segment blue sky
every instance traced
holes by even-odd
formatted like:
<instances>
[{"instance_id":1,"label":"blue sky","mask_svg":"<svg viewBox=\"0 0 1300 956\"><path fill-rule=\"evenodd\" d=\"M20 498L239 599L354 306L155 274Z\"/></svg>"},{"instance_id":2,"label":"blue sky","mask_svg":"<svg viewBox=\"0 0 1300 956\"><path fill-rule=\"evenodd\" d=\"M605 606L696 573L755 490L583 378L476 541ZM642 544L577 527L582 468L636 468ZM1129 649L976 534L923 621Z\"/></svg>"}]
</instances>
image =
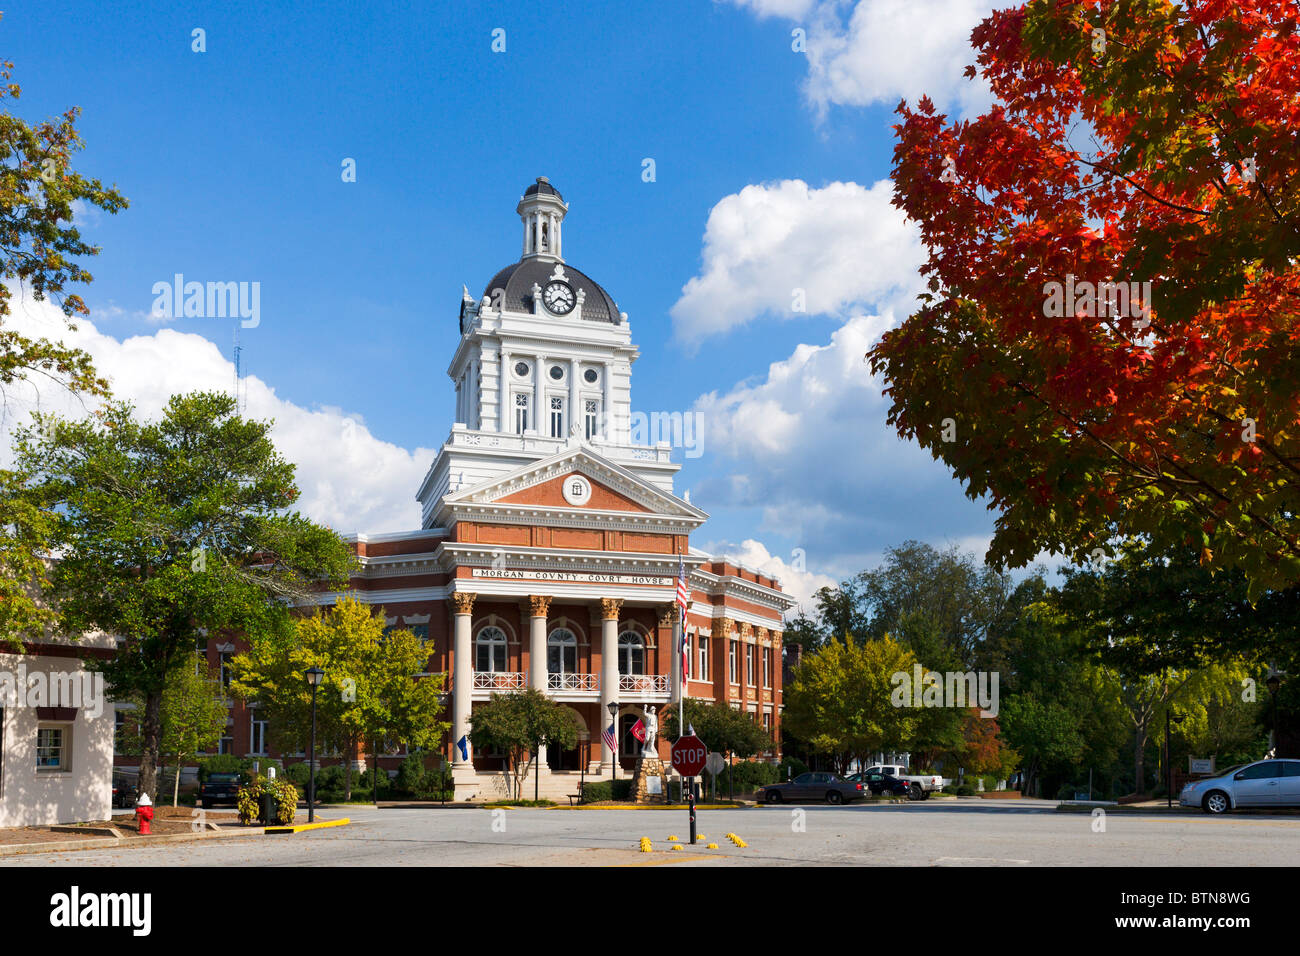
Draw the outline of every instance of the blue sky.
<instances>
[{"instance_id":1,"label":"blue sky","mask_svg":"<svg viewBox=\"0 0 1300 956\"><path fill-rule=\"evenodd\" d=\"M714 516L696 543L724 548L809 587L868 566L883 549L909 537L981 547L991 520L937 465L887 432L879 391L859 357L876 334L906 313L918 254L912 229L888 204L889 174L894 104L924 91L959 110L979 99L958 74L972 58L963 38L983 7L968 0L838 3L809 0L649 3L202 3L14 3L4 9L0 46L24 92L15 109L31 121L81 106L81 171L116 184L132 202L118 217L89 213L81 225L105 251L92 263L90 350L101 354L118 394L156 404L160 382L221 380L234 326L220 319L151 320L152 285L182 272L187 279L261 282L261 324L241 332L245 370L259 382L249 408L315 431L313 440L281 444L304 452L304 507L345 531L416 527L415 484L451 425L453 392L444 372L454 346L461 283L477 296L493 273L519 256L518 195L537 175L547 175L569 201L564 258L601 282L629 315L641 356L632 373L635 408L703 411L710 430L703 457L687 461L677 485ZM368 476L353 489L334 456L311 456L336 425L346 429ZM808 312L790 313L792 288L806 288ZM811 53L791 50L794 28L806 30ZM357 182L342 182L341 161L356 159ZM205 30L206 52L192 52L192 29ZM505 29L505 53L491 51L495 28ZM642 181L643 159L654 159L656 181Z\"/></svg>"}]
</instances>

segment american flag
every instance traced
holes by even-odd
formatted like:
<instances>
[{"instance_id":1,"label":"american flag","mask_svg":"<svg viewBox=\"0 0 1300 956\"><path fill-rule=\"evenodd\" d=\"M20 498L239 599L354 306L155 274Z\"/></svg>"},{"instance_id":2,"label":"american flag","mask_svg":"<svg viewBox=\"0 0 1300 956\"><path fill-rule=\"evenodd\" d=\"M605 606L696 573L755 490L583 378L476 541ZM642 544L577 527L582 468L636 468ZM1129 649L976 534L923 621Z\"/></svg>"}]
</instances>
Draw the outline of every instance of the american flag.
<instances>
[{"instance_id":1,"label":"american flag","mask_svg":"<svg viewBox=\"0 0 1300 956\"><path fill-rule=\"evenodd\" d=\"M611 751L617 751L617 742L615 734L615 726L612 722L602 733L602 738Z\"/></svg>"},{"instance_id":2,"label":"american flag","mask_svg":"<svg viewBox=\"0 0 1300 956\"><path fill-rule=\"evenodd\" d=\"M677 602L681 610L681 617L684 630L685 627L687 611L690 603L690 592L688 586L682 555L679 554L679 576L677 586Z\"/></svg>"},{"instance_id":3,"label":"american flag","mask_svg":"<svg viewBox=\"0 0 1300 956\"><path fill-rule=\"evenodd\" d=\"M679 552L679 576L677 586L677 600L680 610L681 625L680 642L681 666L681 679L684 687L689 671L689 646L687 638L686 625L687 612L690 602L690 595L682 556Z\"/></svg>"}]
</instances>

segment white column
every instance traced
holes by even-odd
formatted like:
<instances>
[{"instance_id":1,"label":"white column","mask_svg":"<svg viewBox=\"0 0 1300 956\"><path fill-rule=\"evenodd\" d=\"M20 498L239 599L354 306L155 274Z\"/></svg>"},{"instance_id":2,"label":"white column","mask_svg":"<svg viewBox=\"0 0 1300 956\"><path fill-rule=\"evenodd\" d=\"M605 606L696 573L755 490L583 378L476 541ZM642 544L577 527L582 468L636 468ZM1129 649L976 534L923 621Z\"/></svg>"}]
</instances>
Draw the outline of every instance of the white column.
<instances>
[{"instance_id":1,"label":"white column","mask_svg":"<svg viewBox=\"0 0 1300 956\"><path fill-rule=\"evenodd\" d=\"M548 680L547 657L547 615L551 598L547 596L530 596L531 613L530 622L529 667L529 687L545 693L547 689Z\"/></svg>"},{"instance_id":2,"label":"white column","mask_svg":"<svg viewBox=\"0 0 1300 956\"><path fill-rule=\"evenodd\" d=\"M569 364L569 376L570 382L568 406L568 419L567 424L571 433L576 424L580 438L585 438L585 412L582 406L580 390L580 369L578 359L572 358Z\"/></svg>"},{"instance_id":3,"label":"white column","mask_svg":"<svg viewBox=\"0 0 1300 956\"><path fill-rule=\"evenodd\" d=\"M511 416L510 383L510 364L512 360L509 352L503 346L500 355L499 391L499 413L498 432L504 433L510 431Z\"/></svg>"},{"instance_id":4,"label":"white column","mask_svg":"<svg viewBox=\"0 0 1300 956\"><path fill-rule=\"evenodd\" d=\"M469 723L473 677L473 656L471 634L472 610L476 595L468 592L455 592L452 596L455 605L453 646L452 691L453 702L452 715L453 770L460 768L472 769L472 751L470 761L463 760L457 744L470 728Z\"/></svg>"},{"instance_id":5,"label":"white column","mask_svg":"<svg viewBox=\"0 0 1300 956\"><path fill-rule=\"evenodd\" d=\"M622 600L608 598L601 601L602 614L601 647L602 658L600 692L601 708L601 727L607 727L610 718L608 705L617 701L619 676L617 654L618 616ZM615 755L601 742L601 773L612 772ZM616 737L618 734L617 718L613 718Z\"/></svg>"},{"instance_id":6,"label":"white column","mask_svg":"<svg viewBox=\"0 0 1300 956\"><path fill-rule=\"evenodd\" d=\"M605 427L604 439L609 442L616 442L616 429L615 412L613 400L613 363L606 363L603 367L602 379L603 387L603 407Z\"/></svg>"},{"instance_id":7,"label":"white column","mask_svg":"<svg viewBox=\"0 0 1300 956\"><path fill-rule=\"evenodd\" d=\"M546 371L544 367L545 355L537 354L534 360L534 430L536 434L543 436L549 435L549 408L544 408L545 398L545 387L544 383Z\"/></svg>"}]
</instances>

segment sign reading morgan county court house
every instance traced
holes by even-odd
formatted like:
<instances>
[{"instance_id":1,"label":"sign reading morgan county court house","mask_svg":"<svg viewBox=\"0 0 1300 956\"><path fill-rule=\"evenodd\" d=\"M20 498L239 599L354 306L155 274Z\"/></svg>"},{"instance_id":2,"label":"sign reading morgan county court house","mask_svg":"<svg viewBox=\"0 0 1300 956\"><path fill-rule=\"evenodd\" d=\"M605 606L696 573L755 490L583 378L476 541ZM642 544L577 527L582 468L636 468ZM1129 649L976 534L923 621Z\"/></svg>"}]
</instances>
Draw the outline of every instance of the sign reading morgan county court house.
<instances>
[{"instance_id":1,"label":"sign reading morgan county court house","mask_svg":"<svg viewBox=\"0 0 1300 956\"><path fill-rule=\"evenodd\" d=\"M532 570L473 568L471 576L480 578L525 579L547 581L631 585L671 586L673 581L672 577L647 575L625 575L555 571L540 569Z\"/></svg>"}]
</instances>

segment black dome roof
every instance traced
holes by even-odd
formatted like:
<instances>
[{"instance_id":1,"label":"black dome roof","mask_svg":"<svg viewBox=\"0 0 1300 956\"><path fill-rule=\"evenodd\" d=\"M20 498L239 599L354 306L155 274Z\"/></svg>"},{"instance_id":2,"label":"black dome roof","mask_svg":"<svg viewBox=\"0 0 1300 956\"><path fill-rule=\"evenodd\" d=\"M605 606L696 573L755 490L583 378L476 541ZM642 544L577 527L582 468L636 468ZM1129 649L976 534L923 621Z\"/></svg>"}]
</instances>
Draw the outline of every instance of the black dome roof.
<instances>
[{"instance_id":1,"label":"black dome roof","mask_svg":"<svg viewBox=\"0 0 1300 956\"><path fill-rule=\"evenodd\" d=\"M557 264L555 259L529 258L503 268L489 281L483 293L496 305L495 289L504 289L504 299L501 303L502 308L512 311L533 312L532 289L534 284L544 287L553 273ZM566 280L576 289L586 290L581 316L584 321L600 321L618 325L620 321L620 313L614 300L599 284L577 269L567 264L563 265Z\"/></svg>"},{"instance_id":2,"label":"black dome roof","mask_svg":"<svg viewBox=\"0 0 1300 956\"><path fill-rule=\"evenodd\" d=\"M557 199L563 202L563 198L559 192L551 185L546 177L539 177L536 181L525 189L524 194L525 197L539 194L553 196Z\"/></svg>"}]
</instances>

